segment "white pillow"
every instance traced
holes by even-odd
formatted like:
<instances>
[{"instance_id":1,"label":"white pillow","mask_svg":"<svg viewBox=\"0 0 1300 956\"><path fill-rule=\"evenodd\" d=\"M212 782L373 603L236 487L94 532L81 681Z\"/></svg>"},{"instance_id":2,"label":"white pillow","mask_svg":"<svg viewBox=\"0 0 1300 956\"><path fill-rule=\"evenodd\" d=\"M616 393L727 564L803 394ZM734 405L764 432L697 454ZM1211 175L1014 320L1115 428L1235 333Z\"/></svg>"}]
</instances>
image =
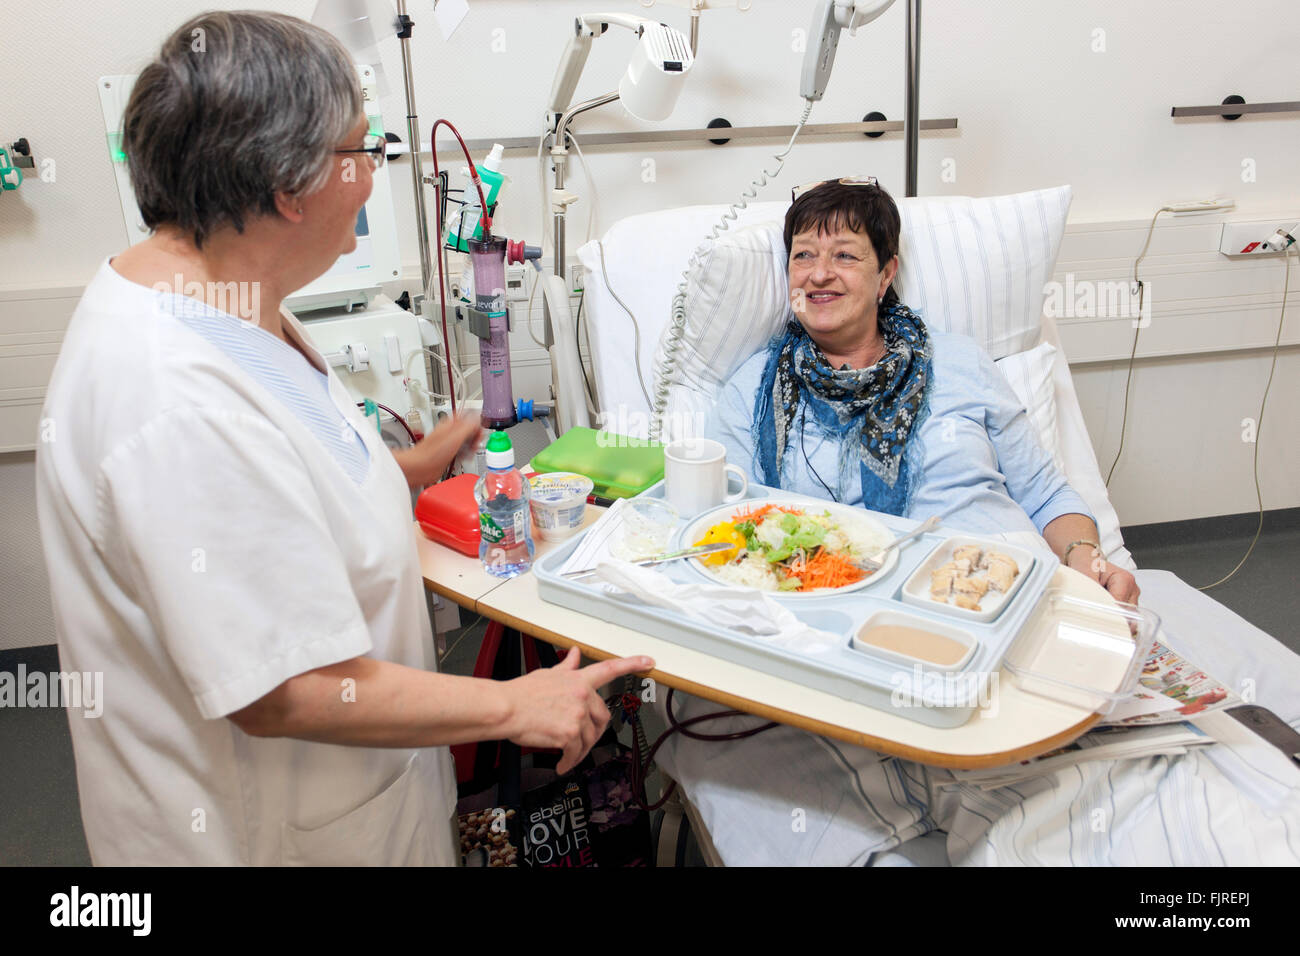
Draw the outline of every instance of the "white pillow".
<instances>
[{"instance_id":1,"label":"white pillow","mask_svg":"<svg viewBox=\"0 0 1300 956\"><path fill-rule=\"evenodd\" d=\"M1050 452L1054 464L1061 473L1066 474L1057 427L1057 410L1053 372L1053 361L1057 351L1049 342L1043 342L1034 348L999 359L995 363L1005 376L1012 390L1025 408L1043 447Z\"/></svg>"},{"instance_id":2,"label":"white pillow","mask_svg":"<svg viewBox=\"0 0 1300 956\"><path fill-rule=\"evenodd\" d=\"M995 360L1032 348L1040 340L1045 285L1051 278L1064 230L1071 197L1071 187L1063 186L1002 197L942 199L905 199L899 202L902 230L900 240L900 267L896 283L900 299L933 327L974 337Z\"/></svg>"},{"instance_id":3,"label":"white pillow","mask_svg":"<svg viewBox=\"0 0 1300 956\"><path fill-rule=\"evenodd\" d=\"M586 272L583 329L591 348L592 363L602 422L617 433L644 438L648 430L656 348L668 322L673 297L693 252L728 208L726 204L675 208L627 217L613 224L601 239L587 242L576 253ZM752 203L738 214L732 229L782 218L789 202Z\"/></svg>"},{"instance_id":4,"label":"white pillow","mask_svg":"<svg viewBox=\"0 0 1300 956\"><path fill-rule=\"evenodd\" d=\"M1069 185L1010 196L983 198L906 198L898 201L902 226L897 290L902 302L917 311L933 328L972 336L996 360L1031 348L1040 338L1044 287L1052 274L1070 203ZM724 381L783 326L790 314L782 209L781 218L723 234L689 273L684 332L676 342L671 326L664 329L655 358L655 369L666 368L672 420L665 422L665 435L680 437L685 414L706 410Z\"/></svg>"}]
</instances>

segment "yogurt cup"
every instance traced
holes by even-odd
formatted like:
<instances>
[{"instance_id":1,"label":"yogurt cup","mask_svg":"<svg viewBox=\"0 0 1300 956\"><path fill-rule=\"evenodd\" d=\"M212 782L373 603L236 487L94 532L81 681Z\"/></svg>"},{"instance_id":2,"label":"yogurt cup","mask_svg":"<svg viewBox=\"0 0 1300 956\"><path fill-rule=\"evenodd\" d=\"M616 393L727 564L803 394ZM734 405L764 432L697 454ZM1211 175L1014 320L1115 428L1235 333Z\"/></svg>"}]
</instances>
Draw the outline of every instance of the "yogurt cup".
<instances>
[{"instance_id":1,"label":"yogurt cup","mask_svg":"<svg viewBox=\"0 0 1300 956\"><path fill-rule=\"evenodd\" d=\"M591 479L575 473L556 472L540 474L530 479L531 491L530 506L535 528L540 538L547 541L563 540L575 534L583 525L587 498L594 486Z\"/></svg>"}]
</instances>

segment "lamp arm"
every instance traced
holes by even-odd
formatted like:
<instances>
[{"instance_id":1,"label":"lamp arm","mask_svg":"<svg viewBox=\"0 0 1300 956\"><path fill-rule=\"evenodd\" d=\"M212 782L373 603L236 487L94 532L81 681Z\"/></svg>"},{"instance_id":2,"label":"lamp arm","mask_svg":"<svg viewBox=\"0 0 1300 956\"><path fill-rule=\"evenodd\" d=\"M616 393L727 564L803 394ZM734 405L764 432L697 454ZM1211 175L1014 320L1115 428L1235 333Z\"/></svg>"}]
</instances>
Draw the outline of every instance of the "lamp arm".
<instances>
[{"instance_id":1,"label":"lamp arm","mask_svg":"<svg viewBox=\"0 0 1300 956\"><path fill-rule=\"evenodd\" d=\"M639 36L646 25L656 22L637 15L621 13L598 13L579 16L574 20L574 33L567 45L557 70L551 93L548 100L548 125L553 127L560 114L571 104L577 85L590 53L592 40L604 34L610 24L625 27Z\"/></svg>"}]
</instances>

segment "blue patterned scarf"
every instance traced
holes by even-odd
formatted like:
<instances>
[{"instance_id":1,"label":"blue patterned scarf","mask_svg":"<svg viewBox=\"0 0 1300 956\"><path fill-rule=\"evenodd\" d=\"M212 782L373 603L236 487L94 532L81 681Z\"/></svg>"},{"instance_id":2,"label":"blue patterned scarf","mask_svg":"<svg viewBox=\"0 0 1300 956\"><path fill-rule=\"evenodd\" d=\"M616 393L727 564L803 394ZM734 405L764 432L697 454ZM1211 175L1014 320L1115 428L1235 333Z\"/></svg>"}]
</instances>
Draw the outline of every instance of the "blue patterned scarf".
<instances>
[{"instance_id":1,"label":"blue patterned scarf","mask_svg":"<svg viewBox=\"0 0 1300 956\"><path fill-rule=\"evenodd\" d=\"M833 369L799 322L791 321L782 336L771 341L756 400L753 431L761 480L768 485L781 488L781 468L790 432L802 402L806 402L806 411L827 432L838 437L841 451L838 482L856 457L860 465L864 507L899 516L907 510L914 477L911 456L905 454L909 438L928 414L926 389L932 369L930 339L921 318L899 302L880 315L879 324L887 353L868 369Z\"/></svg>"}]
</instances>

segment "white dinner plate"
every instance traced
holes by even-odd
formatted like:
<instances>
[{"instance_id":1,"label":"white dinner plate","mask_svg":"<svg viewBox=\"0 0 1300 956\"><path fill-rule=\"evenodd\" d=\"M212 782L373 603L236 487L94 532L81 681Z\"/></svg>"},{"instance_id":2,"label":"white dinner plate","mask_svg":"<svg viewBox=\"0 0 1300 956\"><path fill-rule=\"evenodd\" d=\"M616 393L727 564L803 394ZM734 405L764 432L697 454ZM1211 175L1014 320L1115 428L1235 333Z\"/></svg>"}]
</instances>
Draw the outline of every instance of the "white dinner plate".
<instances>
[{"instance_id":1,"label":"white dinner plate","mask_svg":"<svg viewBox=\"0 0 1300 956\"><path fill-rule=\"evenodd\" d=\"M863 509L850 507L831 502L820 502L801 499L773 496L764 498L737 502L717 507L701 514L693 519L679 532L678 547L687 548L704 536L708 529L747 507L752 509L768 505L797 507L807 513L828 512L846 523L858 523L881 537L884 543L882 547L899 535ZM767 591L763 592L777 598L803 601L849 593L869 587L887 577L898 562L898 548L885 555L883 566L877 571L854 583L838 588L825 588L810 592L791 592ZM709 570L697 559L691 559L686 562L696 574L715 585L728 586L727 582Z\"/></svg>"}]
</instances>

